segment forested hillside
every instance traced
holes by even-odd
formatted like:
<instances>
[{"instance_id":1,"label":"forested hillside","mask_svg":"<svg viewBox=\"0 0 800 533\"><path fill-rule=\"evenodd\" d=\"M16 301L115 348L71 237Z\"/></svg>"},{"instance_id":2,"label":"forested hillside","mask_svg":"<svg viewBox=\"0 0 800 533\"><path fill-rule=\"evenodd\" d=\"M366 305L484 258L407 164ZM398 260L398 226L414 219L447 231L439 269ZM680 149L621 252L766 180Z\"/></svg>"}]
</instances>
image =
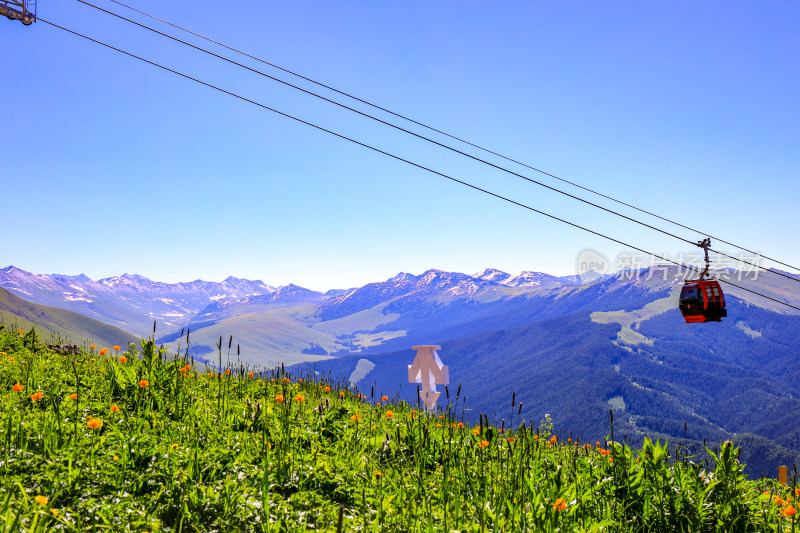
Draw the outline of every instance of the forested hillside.
<instances>
[{"instance_id":1,"label":"forested hillside","mask_svg":"<svg viewBox=\"0 0 800 533\"><path fill-rule=\"evenodd\" d=\"M633 326L643 339L636 345L619 341L620 324L599 324L582 312L540 321L533 324L442 342L441 358L450 368L450 395L460 384L462 399L458 407L467 409L466 414L473 421L482 412L498 422L521 417L538 422L550 413L556 425L592 441L605 437L609 430L609 409L614 409L616 434L639 444L646 435L701 449L704 440L711 443L740 438L759 445L742 449L749 473L774 475L778 463L800 463L800 430L792 422L800 407L800 317L778 314L732 298L730 317L721 323L686 325L675 308L659 314ZM374 386L376 394L396 394L408 401L415 401L416 385L407 383L406 367L415 355L410 349L386 354L343 357L314 364L316 370L350 377L360 360L362 369L375 365L357 384L367 393ZM512 394L518 403L512 408Z\"/></svg>"}]
</instances>

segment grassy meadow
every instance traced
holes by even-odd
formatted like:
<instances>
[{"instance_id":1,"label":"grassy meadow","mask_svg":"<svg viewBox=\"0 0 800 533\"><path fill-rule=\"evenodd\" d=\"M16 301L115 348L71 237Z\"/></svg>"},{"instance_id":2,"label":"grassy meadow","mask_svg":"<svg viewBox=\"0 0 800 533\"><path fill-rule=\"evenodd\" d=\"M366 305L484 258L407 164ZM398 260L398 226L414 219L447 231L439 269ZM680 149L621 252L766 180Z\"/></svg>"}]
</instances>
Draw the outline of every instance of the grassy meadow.
<instances>
[{"instance_id":1,"label":"grassy meadow","mask_svg":"<svg viewBox=\"0 0 800 533\"><path fill-rule=\"evenodd\" d=\"M800 488L745 477L733 443L692 458L685 449L647 441L640 451L613 440L585 443L556 433L548 419L533 424L519 419L513 397L505 420L465 425L457 390L449 390L444 409L431 415L372 390L367 397L326 376L288 374L281 369L259 370L235 364L221 339L218 345L218 369L193 364L191 358L170 355L144 339L139 345L89 347L79 355L62 355L48 351L38 342L34 329L0 328L0 525L3 531L130 531L134 532L257 531L472 531L476 532L571 531L688 531L797 532L796 511Z\"/></svg>"}]
</instances>

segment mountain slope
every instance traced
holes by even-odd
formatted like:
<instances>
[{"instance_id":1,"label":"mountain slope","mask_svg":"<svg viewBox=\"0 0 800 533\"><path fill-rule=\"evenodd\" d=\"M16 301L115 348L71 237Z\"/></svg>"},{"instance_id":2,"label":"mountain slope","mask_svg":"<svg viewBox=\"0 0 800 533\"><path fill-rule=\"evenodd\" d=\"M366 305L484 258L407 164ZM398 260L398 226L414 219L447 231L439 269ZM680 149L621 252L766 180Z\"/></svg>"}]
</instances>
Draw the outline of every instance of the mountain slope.
<instances>
[{"instance_id":1,"label":"mountain slope","mask_svg":"<svg viewBox=\"0 0 800 533\"><path fill-rule=\"evenodd\" d=\"M486 413L493 419L540 421L549 413L558 427L568 428L588 440L602 440L609 432L609 409L615 409L615 436L639 442L646 435L702 448L702 441L717 442L743 435L769 440L772 459L800 453L800 429L793 422L800 405L800 317L775 313L731 297L731 312L727 323L688 326L674 307L652 311L638 310L642 321L633 324L621 313L619 318L642 338L619 336L624 324L606 320L604 324L581 312L513 328L442 342L441 358L450 368L450 400L460 382L467 417L474 421L478 413ZM416 386L407 382L406 368L414 353L409 349L399 352L344 357L314 364L315 371L359 378L357 383L363 392L401 396L408 401L415 401ZM747 458L752 472L773 474L775 464L755 456ZM511 408L512 393L523 406Z\"/></svg>"},{"instance_id":2,"label":"mountain slope","mask_svg":"<svg viewBox=\"0 0 800 533\"><path fill-rule=\"evenodd\" d=\"M0 321L9 327L16 326L26 330L35 325L40 335L44 340L60 344L66 342L85 345L94 344L101 347L108 347L116 345L125 346L131 342L138 343L138 338L120 329L67 310L35 304L25 301L4 289L0 288Z\"/></svg>"}]
</instances>

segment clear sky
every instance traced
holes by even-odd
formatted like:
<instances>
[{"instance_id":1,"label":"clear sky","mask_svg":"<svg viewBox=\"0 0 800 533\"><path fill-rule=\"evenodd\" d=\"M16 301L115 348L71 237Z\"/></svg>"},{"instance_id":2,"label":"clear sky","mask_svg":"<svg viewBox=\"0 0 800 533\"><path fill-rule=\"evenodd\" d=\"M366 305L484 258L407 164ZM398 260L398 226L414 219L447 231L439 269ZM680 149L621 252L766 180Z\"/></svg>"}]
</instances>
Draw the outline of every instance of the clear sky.
<instances>
[{"instance_id":1,"label":"clear sky","mask_svg":"<svg viewBox=\"0 0 800 533\"><path fill-rule=\"evenodd\" d=\"M799 266L800 127L800 5L796 2L681 2L289 1L129 0L132 5L263 58L581 184L787 262ZM572 275L579 250L591 246L613 258L625 248L499 201L88 42L41 22L29 27L0 19L0 46L3 51L0 175L4 235L0 263L39 273L86 274L95 279L130 272L161 281L221 280L230 275L319 289L348 287L433 268L473 273L488 267ZM213 83L256 100L654 252L676 254L691 247L409 137L105 15L74 0L39 0L39 16ZM586 197L570 186L494 158L516 171ZM155 24L107 0L95 0L98 5ZM656 221L658 225L695 241L703 236ZM243 62L294 82L291 77L244 58Z\"/></svg>"}]
</instances>

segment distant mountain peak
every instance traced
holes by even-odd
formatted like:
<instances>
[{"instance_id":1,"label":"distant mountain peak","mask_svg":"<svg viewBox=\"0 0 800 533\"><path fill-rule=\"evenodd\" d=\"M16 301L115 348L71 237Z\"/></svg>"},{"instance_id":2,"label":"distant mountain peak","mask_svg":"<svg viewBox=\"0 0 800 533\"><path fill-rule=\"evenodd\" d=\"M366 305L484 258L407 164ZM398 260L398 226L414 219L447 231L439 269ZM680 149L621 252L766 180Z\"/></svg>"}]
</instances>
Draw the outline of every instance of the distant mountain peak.
<instances>
[{"instance_id":1,"label":"distant mountain peak","mask_svg":"<svg viewBox=\"0 0 800 533\"><path fill-rule=\"evenodd\" d=\"M76 275L50 274L47 276L56 279L70 280L77 281L84 283L87 283L93 281L86 274L83 273Z\"/></svg>"},{"instance_id":2,"label":"distant mountain peak","mask_svg":"<svg viewBox=\"0 0 800 533\"><path fill-rule=\"evenodd\" d=\"M390 282L396 282L394 283L407 281L414 278L415 276L409 273L403 272L401 272L396 275L388 280Z\"/></svg>"},{"instance_id":3,"label":"distant mountain peak","mask_svg":"<svg viewBox=\"0 0 800 533\"><path fill-rule=\"evenodd\" d=\"M277 296L293 295L302 294L308 294L317 293L317 292L292 283L291 283L280 288L277 292Z\"/></svg>"},{"instance_id":4,"label":"distant mountain peak","mask_svg":"<svg viewBox=\"0 0 800 533\"><path fill-rule=\"evenodd\" d=\"M419 278L425 283L429 283L434 280L445 275L449 273L438 269L429 269L422 274Z\"/></svg>"},{"instance_id":5,"label":"distant mountain peak","mask_svg":"<svg viewBox=\"0 0 800 533\"><path fill-rule=\"evenodd\" d=\"M487 281L491 281L499 283L503 282L511 277L511 275L507 273L497 269L491 268L485 268L484 270L472 276L472 277Z\"/></svg>"},{"instance_id":6,"label":"distant mountain peak","mask_svg":"<svg viewBox=\"0 0 800 533\"><path fill-rule=\"evenodd\" d=\"M99 282L105 285L127 284L136 283L153 283L153 281L143 276L136 274L125 273L118 276L114 276L106 278L100 279Z\"/></svg>"}]
</instances>

